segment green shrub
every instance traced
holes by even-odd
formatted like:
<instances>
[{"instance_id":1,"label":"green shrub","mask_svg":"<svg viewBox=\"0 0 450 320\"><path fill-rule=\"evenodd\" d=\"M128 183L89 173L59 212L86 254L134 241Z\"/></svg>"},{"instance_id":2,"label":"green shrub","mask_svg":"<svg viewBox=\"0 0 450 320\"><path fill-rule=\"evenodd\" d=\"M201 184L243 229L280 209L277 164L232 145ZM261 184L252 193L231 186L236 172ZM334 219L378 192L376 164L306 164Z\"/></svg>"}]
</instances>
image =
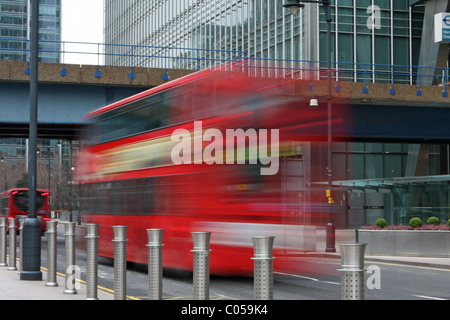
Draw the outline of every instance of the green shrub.
<instances>
[{"instance_id":1,"label":"green shrub","mask_svg":"<svg viewBox=\"0 0 450 320\"><path fill-rule=\"evenodd\" d=\"M387 226L387 223L385 219L381 218L379 219L377 219L375 223L377 227L383 228Z\"/></svg>"},{"instance_id":2,"label":"green shrub","mask_svg":"<svg viewBox=\"0 0 450 320\"><path fill-rule=\"evenodd\" d=\"M409 225L414 228L422 226L422 224L423 224L421 219L416 217L415 217L410 220Z\"/></svg>"},{"instance_id":3,"label":"green shrub","mask_svg":"<svg viewBox=\"0 0 450 320\"><path fill-rule=\"evenodd\" d=\"M427 224L438 225L440 224L440 222L439 218L435 217L429 217L427 221Z\"/></svg>"},{"instance_id":4,"label":"green shrub","mask_svg":"<svg viewBox=\"0 0 450 320\"><path fill-rule=\"evenodd\" d=\"M448 219L447 224L450 228L450 219Z\"/></svg>"}]
</instances>

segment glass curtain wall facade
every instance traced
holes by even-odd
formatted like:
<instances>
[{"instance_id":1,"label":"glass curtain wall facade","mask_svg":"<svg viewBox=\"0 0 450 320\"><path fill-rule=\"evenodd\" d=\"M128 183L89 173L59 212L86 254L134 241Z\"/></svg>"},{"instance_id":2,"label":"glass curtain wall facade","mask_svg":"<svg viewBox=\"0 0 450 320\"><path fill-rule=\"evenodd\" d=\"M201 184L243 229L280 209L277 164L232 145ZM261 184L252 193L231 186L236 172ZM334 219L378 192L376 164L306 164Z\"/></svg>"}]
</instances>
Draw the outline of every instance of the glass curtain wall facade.
<instances>
[{"instance_id":1,"label":"glass curtain wall facade","mask_svg":"<svg viewBox=\"0 0 450 320\"><path fill-rule=\"evenodd\" d=\"M39 38L41 42L41 52L39 58L41 62L53 62L60 63L60 50L61 50L59 41L61 41L61 0L40 0L39 17Z\"/></svg>"},{"instance_id":2,"label":"glass curtain wall facade","mask_svg":"<svg viewBox=\"0 0 450 320\"><path fill-rule=\"evenodd\" d=\"M241 53L250 58L284 60L296 67L302 67L302 62L315 61L314 68L326 68L327 53L326 24L323 7L317 4L306 4L295 17L282 7L286 0L164 0L150 1L128 0L105 0L105 42L113 45L106 47L107 64L118 65L129 65L132 54L140 54L144 56L134 58L134 65L159 68L194 68L197 59L203 59L201 68L214 65ZM353 227L373 223L377 218L384 217L391 223L404 223L413 212L417 213L423 206L440 207L439 216L442 222L449 218L450 193L447 182L439 182L439 193L433 193L437 186L420 182L403 182L402 177L449 175L449 145L429 145L421 155L427 158L419 175L414 170L415 144L403 143L359 142L355 143L334 143L332 149L333 177L334 184L340 186L334 195L336 228ZM363 75L358 73L367 69L373 72L367 80L375 82L389 82L393 64L397 73L405 72L405 76L396 76L395 81L408 84L415 84L414 65L418 65L422 32L424 9L421 5L409 6L409 0L331 0L332 28L332 57L333 67L339 68L338 78L353 81L363 81ZM311 179L307 182L314 186L326 183L326 143L309 144L305 142L304 167ZM305 184L289 190L289 197L307 199ZM425 190L421 202L414 194L420 185ZM423 219L434 210L420 213ZM157 58L168 54L172 64L167 63L169 59ZM327 202L321 190L318 198ZM127 57L115 55L118 53L131 55ZM155 46L150 48L138 46Z\"/></svg>"},{"instance_id":3,"label":"glass curtain wall facade","mask_svg":"<svg viewBox=\"0 0 450 320\"><path fill-rule=\"evenodd\" d=\"M0 0L0 37L4 39L0 39L0 60L21 61L27 61L28 57L27 50L29 46L27 41L30 37L29 23L30 17L30 0ZM59 63L60 59L60 44L54 41L61 41L61 4L60 0L40 0L39 23L39 28L40 50L39 59L43 62L52 62Z\"/></svg>"},{"instance_id":4,"label":"glass curtain wall facade","mask_svg":"<svg viewBox=\"0 0 450 320\"><path fill-rule=\"evenodd\" d=\"M382 0L378 1L368 0L335 0L332 9L332 54L336 63L336 68L347 71L340 72L340 76L353 81L362 80L364 75L356 73L368 69L376 76L369 75L368 81L381 82L390 80L391 65L396 65L395 73L418 73L412 66L418 65L422 32L424 6L409 6L409 0ZM320 35L319 48L326 48L326 25L323 7L320 7L319 22L320 20ZM406 75L403 77L395 76L396 82L413 83L414 78ZM326 61L326 50L320 50L319 61Z\"/></svg>"},{"instance_id":5,"label":"glass curtain wall facade","mask_svg":"<svg viewBox=\"0 0 450 320\"><path fill-rule=\"evenodd\" d=\"M9 50L7 51L0 51L0 60L26 61L27 53L26 54L27 44L22 39L28 39L29 30L28 32L28 0L9 1L1 0L0 3L0 37L19 39L17 40L1 40L0 48Z\"/></svg>"},{"instance_id":6,"label":"glass curtain wall facade","mask_svg":"<svg viewBox=\"0 0 450 320\"><path fill-rule=\"evenodd\" d=\"M182 49L170 51L170 56L209 59L202 68L229 58L230 54L209 50L226 50L242 52L248 57L270 59L323 61L325 68L326 54L326 24L322 5L307 3L297 16L292 16L283 6L285 0L220 0L211 2L203 0L163 0L153 1L125 0L119 1L105 0L105 42L114 45L105 47L108 57L107 64L124 65L129 63L131 58L115 56L116 53L143 55L148 57L137 58L134 64L139 66L164 67L165 60L151 57L168 55L166 47L201 49L201 51ZM359 80L356 71L368 68L382 73L369 80L378 81L389 78L384 73L391 70L386 66L392 64L405 66L395 71L412 71L408 67L418 63L423 16L423 6L409 6L409 0L331 0L332 10L332 62L345 71L340 76L353 80ZM403 82L413 82L412 77L405 76ZM375 16L374 25L370 26L368 21ZM138 46L157 46L162 48L142 48ZM184 66L179 62L177 67L190 67L186 61Z\"/></svg>"},{"instance_id":7,"label":"glass curtain wall facade","mask_svg":"<svg viewBox=\"0 0 450 320\"><path fill-rule=\"evenodd\" d=\"M208 59L201 67L211 66L238 55L252 57L282 59L291 58L302 59L300 39L302 16L291 16L282 6L284 1L250 0L221 0L217 1L193 0L170 0L148 1L126 0L121 1L105 0L105 43L116 45L105 47L108 55L107 64L123 65L129 63L129 57L114 56L116 53L131 54L131 47L117 45L156 46L162 48L133 48L135 54L147 55L147 58L138 58L135 64L140 66L163 67L163 60L151 57L165 55L167 51L166 47L182 48L170 52L171 57ZM188 68L192 67L185 59L177 64L175 59L175 66ZM290 43L294 41L296 45Z\"/></svg>"},{"instance_id":8,"label":"glass curtain wall facade","mask_svg":"<svg viewBox=\"0 0 450 320\"><path fill-rule=\"evenodd\" d=\"M445 224L450 217L450 197L448 145L428 144L388 143L342 142L333 144L333 180L338 189L335 194L335 202L339 208L336 217L336 224L351 227L374 224L378 218L385 218L389 224L408 224L411 217L419 217L425 222L429 216L436 216ZM327 148L323 145L318 147L319 151L312 154L312 162L319 161L325 154ZM323 176L316 181L320 183L326 179L324 172L315 172L315 176ZM413 161L418 155L421 159L417 163Z\"/></svg>"},{"instance_id":9,"label":"glass curtain wall facade","mask_svg":"<svg viewBox=\"0 0 450 320\"><path fill-rule=\"evenodd\" d=\"M38 170L37 179L37 188L50 189L52 194L51 203L52 210L70 209L69 201L71 192L74 199L78 188L72 188L71 179L72 181L72 166L76 164L75 157L79 149L79 143L76 141L71 142L64 140L48 140L38 139L37 158L37 166ZM28 153L28 139L18 138L3 139L3 137L0 141L0 192L18 187L28 187ZM72 203L72 209L76 209L76 204Z\"/></svg>"}]
</instances>

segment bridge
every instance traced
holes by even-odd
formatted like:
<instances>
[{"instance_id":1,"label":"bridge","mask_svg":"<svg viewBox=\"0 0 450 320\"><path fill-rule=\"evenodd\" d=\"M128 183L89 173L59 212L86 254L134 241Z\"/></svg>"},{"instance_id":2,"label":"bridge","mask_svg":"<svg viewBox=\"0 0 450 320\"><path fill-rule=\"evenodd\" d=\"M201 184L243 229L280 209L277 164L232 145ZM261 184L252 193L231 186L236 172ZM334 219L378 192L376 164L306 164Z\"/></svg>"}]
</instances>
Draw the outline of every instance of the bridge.
<instances>
[{"instance_id":1,"label":"bridge","mask_svg":"<svg viewBox=\"0 0 450 320\"><path fill-rule=\"evenodd\" d=\"M352 116L352 130L345 122L340 126L333 126L333 136L343 139L368 141L439 142L450 142L450 131L447 126L450 115L450 106L447 90L447 70L442 85L423 86L419 84L397 83L394 78L405 77L404 73L385 72L392 77L383 83L374 83L375 74L372 65L359 72L358 77L365 76L365 81L343 81L344 76L339 76L340 69L334 69L332 88L333 101L344 101L349 105ZM39 97L38 134L40 138L75 139L79 133L84 115L97 108L163 83L168 75L172 80L195 71L182 69L150 68L39 63ZM29 117L29 75L27 62L0 61L0 137L27 137ZM315 96L322 100L327 94L326 80L314 80L309 77L309 81L295 81L291 94L308 99ZM333 108L339 108L339 103L335 103Z\"/></svg>"},{"instance_id":2,"label":"bridge","mask_svg":"<svg viewBox=\"0 0 450 320\"><path fill-rule=\"evenodd\" d=\"M40 63L39 68L39 85L38 134L40 138L60 138L71 139L76 138L83 116L96 108L124 98L165 82L160 78L165 69L134 68L135 78L130 80L129 75L130 68L102 66L102 77L96 77L97 66L65 65L66 76L60 75L62 64ZM25 71L27 67L26 62L0 61L0 121L0 137L28 137L29 110L29 76ZM174 70L170 73L176 78L193 71L179 70Z\"/></svg>"}]
</instances>

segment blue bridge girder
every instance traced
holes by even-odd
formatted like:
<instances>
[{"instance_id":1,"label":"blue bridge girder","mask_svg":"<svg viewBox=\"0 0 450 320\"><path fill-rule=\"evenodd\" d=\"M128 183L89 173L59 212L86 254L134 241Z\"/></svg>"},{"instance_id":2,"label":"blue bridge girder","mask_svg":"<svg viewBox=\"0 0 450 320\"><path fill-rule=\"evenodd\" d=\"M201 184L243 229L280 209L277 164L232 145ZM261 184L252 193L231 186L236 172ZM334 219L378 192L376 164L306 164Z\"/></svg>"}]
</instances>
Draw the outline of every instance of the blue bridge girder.
<instances>
[{"instance_id":1,"label":"blue bridge girder","mask_svg":"<svg viewBox=\"0 0 450 320\"><path fill-rule=\"evenodd\" d=\"M441 104L434 107L427 104L423 105L405 105L393 104L357 103L346 104L334 104L333 109L335 114L345 115L340 122L333 124L333 135L336 140L345 141L368 141L450 143L450 106L446 107ZM87 113L105 105L145 90L143 87L60 84L52 84L44 83L39 85L38 134L40 138L69 139L78 139L83 125L83 118ZM29 87L28 83L10 82L0 82L0 137L28 137L29 109ZM317 127L313 130L306 128L305 135L326 138L326 124Z\"/></svg>"},{"instance_id":2,"label":"blue bridge girder","mask_svg":"<svg viewBox=\"0 0 450 320\"><path fill-rule=\"evenodd\" d=\"M333 141L385 142L406 143L425 143L446 144L450 143L450 131L449 127L450 117L450 107L411 106L405 105L391 105L361 104L354 103L345 105L335 104L333 108L334 113L342 115L332 126ZM305 135L309 134L321 138L325 141L327 129L325 124L316 128L314 132L304 132ZM337 116L332 119L337 119Z\"/></svg>"},{"instance_id":3,"label":"blue bridge girder","mask_svg":"<svg viewBox=\"0 0 450 320\"><path fill-rule=\"evenodd\" d=\"M338 83L333 81L333 93L333 110L338 114L345 114L341 121L333 125L333 138L342 141L373 141L450 143L450 131L447 126L450 120L450 101L447 92L447 85L439 86L422 86L403 84L395 84L395 91L393 84L343 81ZM67 75L61 76L59 72L61 64L41 64L39 76L43 79L39 84L38 133L39 138L70 139L77 139L83 126L83 117L91 111L163 83L161 76L163 69L134 68L135 78L128 78L129 67L102 67L104 74L102 78L95 77L95 66L66 65ZM0 137L28 137L29 119L29 76L23 73L27 63L2 61L0 65ZM289 93L307 101L314 95L323 101L324 80L296 82L294 91ZM326 139L327 130L324 124L312 130L308 128L304 134ZM194 71L170 69L169 73L173 79L183 76ZM345 105L346 111L339 110Z\"/></svg>"},{"instance_id":4,"label":"blue bridge girder","mask_svg":"<svg viewBox=\"0 0 450 320\"><path fill-rule=\"evenodd\" d=\"M44 83L39 85L38 130L38 138L59 139L79 139L79 132L82 128L83 116L94 109L142 91L146 88L138 87L112 86L78 85L70 84L54 84ZM0 82L0 137L28 137L29 123L29 84L16 82Z\"/></svg>"}]
</instances>

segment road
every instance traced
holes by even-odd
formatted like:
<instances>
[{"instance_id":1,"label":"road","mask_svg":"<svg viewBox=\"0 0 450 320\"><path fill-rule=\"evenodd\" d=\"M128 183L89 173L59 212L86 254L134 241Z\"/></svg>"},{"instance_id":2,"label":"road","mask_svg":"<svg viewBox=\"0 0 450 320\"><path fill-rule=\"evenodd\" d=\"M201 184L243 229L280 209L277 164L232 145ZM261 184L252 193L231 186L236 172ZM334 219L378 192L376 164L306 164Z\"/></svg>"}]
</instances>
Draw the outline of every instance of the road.
<instances>
[{"instance_id":1,"label":"road","mask_svg":"<svg viewBox=\"0 0 450 320\"><path fill-rule=\"evenodd\" d=\"M374 266L375 273L365 273L365 300L431 300L450 299L450 293L447 286L450 281L450 270L428 267L423 267L371 261L366 259L365 264L366 268ZM299 266L299 271L295 273L285 273L275 272L274 277L274 300L341 300L341 272L337 270L340 266L340 260L327 258L292 258L292 263ZM210 279L210 300L252 300L254 296L253 291L253 277L228 277L212 275ZM173 270L164 270L163 295L163 300L188 300L193 299L192 273ZM147 265L128 263L127 268L127 295L129 299L142 300L147 300L148 289L147 280ZM99 258L99 285L102 290L112 292L114 278L113 259ZM58 229L58 272L64 275L65 255L65 240L62 225ZM85 253L77 251L76 262L81 270L81 280L85 279L86 264ZM46 268L47 237L42 236L42 265Z\"/></svg>"}]
</instances>

